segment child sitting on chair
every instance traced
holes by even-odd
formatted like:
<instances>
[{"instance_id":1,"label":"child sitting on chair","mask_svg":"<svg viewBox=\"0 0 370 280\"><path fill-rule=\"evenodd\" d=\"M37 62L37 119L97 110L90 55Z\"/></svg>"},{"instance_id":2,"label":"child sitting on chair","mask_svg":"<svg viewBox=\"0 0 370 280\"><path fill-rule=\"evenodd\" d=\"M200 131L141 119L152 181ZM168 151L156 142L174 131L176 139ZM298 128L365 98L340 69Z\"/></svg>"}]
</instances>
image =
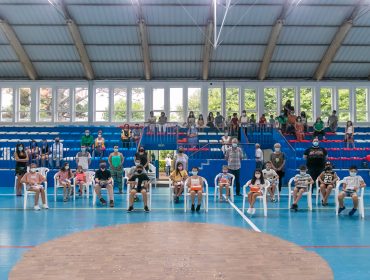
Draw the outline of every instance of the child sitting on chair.
<instances>
[{"instance_id":1,"label":"child sitting on chair","mask_svg":"<svg viewBox=\"0 0 370 280\"><path fill-rule=\"evenodd\" d=\"M350 176L345 177L343 180L343 188L341 192L340 192L338 196L339 206L338 214L339 214L345 209L344 202L344 198L347 197L351 197L353 201L353 207L349 214L351 217L357 211L358 205L358 195L357 193L359 189L365 187L365 183L362 177L358 175L357 174L357 168L356 166L352 166L349 168Z\"/></svg>"},{"instance_id":2,"label":"child sitting on chair","mask_svg":"<svg viewBox=\"0 0 370 280\"><path fill-rule=\"evenodd\" d=\"M197 167L193 167L191 173L193 175L189 177L188 182L189 193L190 193L192 205L191 207L191 211L195 211L199 212L200 210L202 199L203 184L203 180L202 177L198 176L199 168ZM195 209L195 198L196 194L198 199L197 203L197 207Z\"/></svg>"},{"instance_id":3,"label":"child sitting on chair","mask_svg":"<svg viewBox=\"0 0 370 280\"><path fill-rule=\"evenodd\" d=\"M275 170L273 169L272 168L272 163L273 162L270 161L266 162L266 168L262 170L263 176L265 180L269 181L270 185L270 186L268 189L268 191L270 195L270 201L272 202L276 202L275 195L276 184L279 178L279 177Z\"/></svg>"},{"instance_id":4,"label":"child sitting on chair","mask_svg":"<svg viewBox=\"0 0 370 280\"><path fill-rule=\"evenodd\" d=\"M184 183L188 176L186 169L185 171L181 162L178 162L176 168L170 175L170 179L172 180L174 191L174 199L175 203L178 203L179 202L179 198L182 194L184 189Z\"/></svg>"},{"instance_id":5,"label":"child sitting on chair","mask_svg":"<svg viewBox=\"0 0 370 280\"><path fill-rule=\"evenodd\" d=\"M307 172L307 167L303 165L303 166L300 167L300 173L294 176L294 184L295 186L293 192L293 197L294 201L291 207L292 210L298 211L298 203L304 193L308 191L310 184L311 186L314 182L312 178Z\"/></svg>"},{"instance_id":6,"label":"child sitting on chair","mask_svg":"<svg viewBox=\"0 0 370 280\"><path fill-rule=\"evenodd\" d=\"M320 174L318 178L320 190L322 198L322 206L326 206L328 205L327 201L333 188L334 188L338 179L338 178L337 174L333 170L330 162L326 162L324 171Z\"/></svg>"},{"instance_id":7,"label":"child sitting on chair","mask_svg":"<svg viewBox=\"0 0 370 280\"><path fill-rule=\"evenodd\" d=\"M35 193L35 202L34 209L38 211L40 208L38 204L39 198L39 194L41 194L42 201L43 205L41 206L45 209L49 208L46 202L45 192L44 188L41 184L46 181L46 178L41 175L40 173L36 172L36 164L32 163L30 167L30 171L25 174L21 179L21 183L25 183L27 191L31 191Z\"/></svg>"},{"instance_id":8,"label":"child sitting on chair","mask_svg":"<svg viewBox=\"0 0 370 280\"><path fill-rule=\"evenodd\" d=\"M66 162L60 170L56 175L56 179L58 179L61 186L63 186L63 201L66 202L68 201L71 194L71 179L73 178L73 174L71 170L69 168L69 163Z\"/></svg>"},{"instance_id":9,"label":"child sitting on chair","mask_svg":"<svg viewBox=\"0 0 370 280\"><path fill-rule=\"evenodd\" d=\"M82 196L83 190L83 186L86 185L87 181L86 179L86 175L81 165L79 165L74 175L75 175L75 185L78 186L79 186L79 196Z\"/></svg>"},{"instance_id":10,"label":"child sitting on chair","mask_svg":"<svg viewBox=\"0 0 370 280\"><path fill-rule=\"evenodd\" d=\"M248 182L248 186L250 190L248 194L248 199L250 206L247 211L247 213L252 215L255 214L256 210L254 207L255 202L258 196L262 196L266 185L264 178L260 169L256 169L253 175L253 178Z\"/></svg>"},{"instance_id":11,"label":"child sitting on chair","mask_svg":"<svg viewBox=\"0 0 370 280\"><path fill-rule=\"evenodd\" d=\"M222 169L222 174L221 172L218 176L218 181L217 183L219 187L219 198L220 202L223 201L222 193L224 187L226 190L226 201L228 201L230 193L230 187L232 184L232 177L230 173L228 173L228 166L223 166Z\"/></svg>"}]
</instances>

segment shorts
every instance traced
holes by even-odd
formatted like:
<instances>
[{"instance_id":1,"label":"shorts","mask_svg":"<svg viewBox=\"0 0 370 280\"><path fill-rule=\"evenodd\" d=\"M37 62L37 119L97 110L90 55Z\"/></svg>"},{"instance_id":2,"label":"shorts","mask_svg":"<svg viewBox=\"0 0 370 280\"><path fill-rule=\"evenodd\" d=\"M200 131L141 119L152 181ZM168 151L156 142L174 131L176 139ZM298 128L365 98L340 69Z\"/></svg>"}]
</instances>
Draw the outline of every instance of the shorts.
<instances>
[{"instance_id":1,"label":"shorts","mask_svg":"<svg viewBox=\"0 0 370 280\"><path fill-rule=\"evenodd\" d=\"M353 194L357 194L356 191L352 190L346 190L344 191L347 198L348 197L352 197Z\"/></svg>"},{"instance_id":2,"label":"shorts","mask_svg":"<svg viewBox=\"0 0 370 280\"><path fill-rule=\"evenodd\" d=\"M16 166L15 171L16 176L22 176L27 173L27 167L17 167Z\"/></svg>"},{"instance_id":3,"label":"shorts","mask_svg":"<svg viewBox=\"0 0 370 280\"><path fill-rule=\"evenodd\" d=\"M30 191L31 188L43 189L45 188L41 185L27 185L26 188L27 191Z\"/></svg>"},{"instance_id":4,"label":"shorts","mask_svg":"<svg viewBox=\"0 0 370 280\"><path fill-rule=\"evenodd\" d=\"M327 188L329 185L334 186L333 183L324 183L325 188Z\"/></svg>"},{"instance_id":5,"label":"shorts","mask_svg":"<svg viewBox=\"0 0 370 280\"><path fill-rule=\"evenodd\" d=\"M147 190L145 187L141 186L137 186L132 189L136 190L136 192L140 193L143 189L146 190Z\"/></svg>"},{"instance_id":6,"label":"shorts","mask_svg":"<svg viewBox=\"0 0 370 280\"><path fill-rule=\"evenodd\" d=\"M301 189L304 189L304 192L307 192L308 191L308 187L304 187L296 186L298 187L294 187L298 189L299 192Z\"/></svg>"}]
</instances>

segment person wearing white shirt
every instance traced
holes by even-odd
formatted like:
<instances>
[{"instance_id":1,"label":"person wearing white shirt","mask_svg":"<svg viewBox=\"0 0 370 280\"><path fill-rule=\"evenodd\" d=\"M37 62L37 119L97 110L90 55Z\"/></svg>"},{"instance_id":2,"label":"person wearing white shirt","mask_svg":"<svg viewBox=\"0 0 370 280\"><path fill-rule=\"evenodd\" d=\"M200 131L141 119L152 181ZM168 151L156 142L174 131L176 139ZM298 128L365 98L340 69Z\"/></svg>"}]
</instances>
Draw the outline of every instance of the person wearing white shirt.
<instances>
[{"instance_id":1,"label":"person wearing white shirt","mask_svg":"<svg viewBox=\"0 0 370 280\"><path fill-rule=\"evenodd\" d=\"M63 143L60 142L60 138L58 137L55 138L55 142L52 146L52 161L55 168L60 168L60 163L63 158Z\"/></svg>"},{"instance_id":2,"label":"person wearing white shirt","mask_svg":"<svg viewBox=\"0 0 370 280\"><path fill-rule=\"evenodd\" d=\"M268 189L268 191L270 195L270 201L272 202L276 202L275 198L275 194L276 184L278 180L279 176L278 175L274 169L272 169L272 163L273 162L270 161L266 162L266 168L262 170L263 175L264 179L270 182L270 186Z\"/></svg>"},{"instance_id":3,"label":"person wearing white shirt","mask_svg":"<svg viewBox=\"0 0 370 280\"><path fill-rule=\"evenodd\" d=\"M76 162L77 166L81 165L83 170L86 171L89 169L89 166L91 162L91 156L89 152L87 150L85 146L81 146L81 151L76 154Z\"/></svg>"},{"instance_id":4,"label":"person wearing white shirt","mask_svg":"<svg viewBox=\"0 0 370 280\"><path fill-rule=\"evenodd\" d=\"M256 150L255 151L256 165L256 169L262 169L263 167L263 160L264 160L263 156L263 152L260 147L260 144L256 143L255 146Z\"/></svg>"},{"instance_id":5,"label":"person wearing white shirt","mask_svg":"<svg viewBox=\"0 0 370 280\"><path fill-rule=\"evenodd\" d=\"M166 176L170 176L170 174L172 162L170 155L168 154L166 158L165 159L165 166Z\"/></svg>"},{"instance_id":6,"label":"person wearing white shirt","mask_svg":"<svg viewBox=\"0 0 370 280\"><path fill-rule=\"evenodd\" d=\"M358 208L358 195L357 193L359 189L365 187L365 183L362 177L358 175L357 174L357 167L352 165L349 169L350 176L344 178L343 181L343 188L341 192L340 192L338 196L339 206L338 214L339 214L344 210L345 210L344 202L344 198L347 197L351 197L353 201L353 207L351 211L350 209L349 215L352 216L354 215Z\"/></svg>"}]
</instances>

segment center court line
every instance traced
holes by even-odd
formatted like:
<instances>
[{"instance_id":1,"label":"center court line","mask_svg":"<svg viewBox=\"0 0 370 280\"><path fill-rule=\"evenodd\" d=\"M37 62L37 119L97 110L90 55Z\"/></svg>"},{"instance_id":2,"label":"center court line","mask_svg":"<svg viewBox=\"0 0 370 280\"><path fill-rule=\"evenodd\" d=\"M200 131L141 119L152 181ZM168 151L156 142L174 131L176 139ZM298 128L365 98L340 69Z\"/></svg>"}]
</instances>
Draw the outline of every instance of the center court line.
<instances>
[{"instance_id":1,"label":"center court line","mask_svg":"<svg viewBox=\"0 0 370 280\"><path fill-rule=\"evenodd\" d=\"M257 232L261 232L261 230L247 217L246 216L231 200L228 201L229 203L241 216L252 228L253 230Z\"/></svg>"},{"instance_id":2,"label":"center court line","mask_svg":"<svg viewBox=\"0 0 370 280\"><path fill-rule=\"evenodd\" d=\"M30 249L36 247L31 245L29 246L18 246L4 245L0 245L0 249Z\"/></svg>"},{"instance_id":3,"label":"center court line","mask_svg":"<svg viewBox=\"0 0 370 280\"><path fill-rule=\"evenodd\" d=\"M308 248L321 249L329 248L338 249L361 249L359 248L369 249L370 247L370 245L313 245L311 246L301 246L299 247L310 249Z\"/></svg>"}]
</instances>

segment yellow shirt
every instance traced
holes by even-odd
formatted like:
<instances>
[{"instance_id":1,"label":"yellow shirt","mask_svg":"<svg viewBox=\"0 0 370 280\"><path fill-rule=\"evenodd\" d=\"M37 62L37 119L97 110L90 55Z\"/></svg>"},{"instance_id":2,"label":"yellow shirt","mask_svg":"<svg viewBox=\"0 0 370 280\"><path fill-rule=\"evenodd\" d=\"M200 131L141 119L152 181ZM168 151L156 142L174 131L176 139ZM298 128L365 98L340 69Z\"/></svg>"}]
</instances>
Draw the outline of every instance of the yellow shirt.
<instances>
[{"instance_id":1,"label":"yellow shirt","mask_svg":"<svg viewBox=\"0 0 370 280\"><path fill-rule=\"evenodd\" d=\"M185 178L188 177L187 171L185 170L180 171L179 174L177 174L176 170L171 173L170 177L172 181L177 182L181 181Z\"/></svg>"}]
</instances>

